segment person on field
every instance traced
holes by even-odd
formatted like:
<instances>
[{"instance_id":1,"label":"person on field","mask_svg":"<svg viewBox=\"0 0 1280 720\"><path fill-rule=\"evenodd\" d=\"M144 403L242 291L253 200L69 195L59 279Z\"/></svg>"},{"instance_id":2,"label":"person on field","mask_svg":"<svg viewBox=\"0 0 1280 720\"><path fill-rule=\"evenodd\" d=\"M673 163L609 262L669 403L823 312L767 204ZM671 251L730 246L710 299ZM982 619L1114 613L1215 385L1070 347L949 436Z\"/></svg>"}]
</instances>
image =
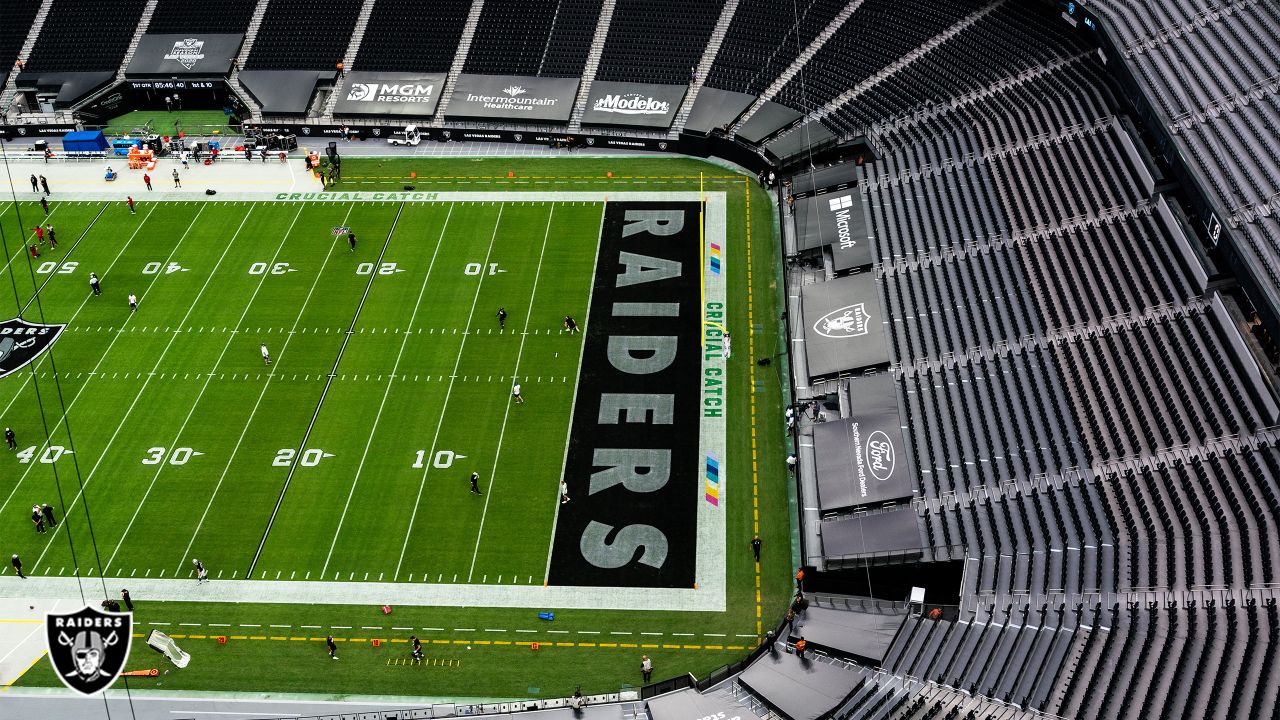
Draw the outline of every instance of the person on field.
<instances>
[{"instance_id":1,"label":"person on field","mask_svg":"<svg viewBox=\"0 0 1280 720\"><path fill-rule=\"evenodd\" d=\"M40 509L48 527L56 527L57 523L52 506L45 502Z\"/></svg>"},{"instance_id":2,"label":"person on field","mask_svg":"<svg viewBox=\"0 0 1280 720\"><path fill-rule=\"evenodd\" d=\"M52 225L46 224L46 231L48 236L49 244L51 249L57 249L56 232Z\"/></svg>"},{"instance_id":3,"label":"person on field","mask_svg":"<svg viewBox=\"0 0 1280 720\"><path fill-rule=\"evenodd\" d=\"M182 187L179 173L177 169L173 169L172 175L174 182L174 187L179 190Z\"/></svg>"},{"instance_id":4,"label":"person on field","mask_svg":"<svg viewBox=\"0 0 1280 720\"><path fill-rule=\"evenodd\" d=\"M130 308L131 312L136 311L138 303L137 296L132 293L128 295L128 301Z\"/></svg>"},{"instance_id":5,"label":"person on field","mask_svg":"<svg viewBox=\"0 0 1280 720\"><path fill-rule=\"evenodd\" d=\"M751 545L755 563L760 563L760 554L762 542L758 535L757 535L752 538Z\"/></svg>"},{"instance_id":6,"label":"person on field","mask_svg":"<svg viewBox=\"0 0 1280 720\"><path fill-rule=\"evenodd\" d=\"M15 570L19 578L24 579L26 578L22 570L23 565L18 554L12 554L11 563Z\"/></svg>"},{"instance_id":7,"label":"person on field","mask_svg":"<svg viewBox=\"0 0 1280 720\"><path fill-rule=\"evenodd\" d=\"M479 476L478 472L472 472L470 476L470 492L477 495L483 495L478 486Z\"/></svg>"},{"instance_id":8,"label":"person on field","mask_svg":"<svg viewBox=\"0 0 1280 720\"><path fill-rule=\"evenodd\" d=\"M48 201L46 197L42 196L40 199L40 203L46 217L50 214Z\"/></svg>"},{"instance_id":9,"label":"person on field","mask_svg":"<svg viewBox=\"0 0 1280 720\"><path fill-rule=\"evenodd\" d=\"M43 226L38 225L33 228L37 240L37 244L43 245L45 240Z\"/></svg>"},{"instance_id":10,"label":"person on field","mask_svg":"<svg viewBox=\"0 0 1280 720\"><path fill-rule=\"evenodd\" d=\"M204 565L197 559L193 559L193 565L195 569L197 584L208 582L208 572Z\"/></svg>"},{"instance_id":11,"label":"person on field","mask_svg":"<svg viewBox=\"0 0 1280 720\"><path fill-rule=\"evenodd\" d=\"M326 639L326 643L329 656L332 660L337 660L339 659L336 653L336 644L332 635L328 635Z\"/></svg>"},{"instance_id":12,"label":"person on field","mask_svg":"<svg viewBox=\"0 0 1280 720\"><path fill-rule=\"evenodd\" d=\"M419 661L423 659L423 653L420 639L415 636L410 636L411 648L411 655L414 659Z\"/></svg>"},{"instance_id":13,"label":"person on field","mask_svg":"<svg viewBox=\"0 0 1280 720\"><path fill-rule=\"evenodd\" d=\"M5 427L4 436L8 446L8 449L14 449L17 447L15 434L11 427Z\"/></svg>"},{"instance_id":14,"label":"person on field","mask_svg":"<svg viewBox=\"0 0 1280 720\"><path fill-rule=\"evenodd\" d=\"M32 174L30 177L30 183L32 187L32 192L39 192L38 180L36 175Z\"/></svg>"},{"instance_id":15,"label":"person on field","mask_svg":"<svg viewBox=\"0 0 1280 720\"><path fill-rule=\"evenodd\" d=\"M100 286L100 281L96 273L90 273L89 282L93 295L97 296L102 294Z\"/></svg>"},{"instance_id":16,"label":"person on field","mask_svg":"<svg viewBox=\"0 0 1280 720\"><path fill-rule=\"evenodd\" d=\"M505 311L505 307L500 307L497 315L500 325L500 329L505 329L505 321L509 314Z\"/></svg>"},{"instance_id":17,"label":"person on field","mask_svg":"<svg viewBox=\"0 0 1280 720\"><path fill-rule=\"evenodd\" d=\"M126 200L131 214L136 214L135 205L134 199L129 195Z\"/></svg>"},{"instance_id":18,"label":"person on field","mask_svg":"<svg viewBox=\"0 0 1280 720\"><path fill-rule=\"evenodd\" d=\"M570 500L567 483L567 482L562 479L559 486L560 496L560 504L567 504Z\"/></svg>"},{"instance_id":19,"label":"person on field","mask_svg":"<svg viewBox=\"0 0 1280 720\"><path fill-rule=\"evenodd\" d=\"M571 333L576 333L580 331L576 322L572 316L566 315L564 319L564 329Z\"/></svg>"},{"instance_id":20,"label":"person on field","mask_svg":"<svg viewBox=\"0 0 1280 720\"><path fill-rule=\"evenodd\" d=\"M43 190L44 195L51 195L51 193L47 179L43 175L39 175L39 181L41 186Z\"/></svg>"},{"instance_id":21,"label":"person on field","mask_svg":"<svg viewBox=\"0 0 1280 720\"><path fill-rule=\"evenodd\" d=\"M37 533L42 534L46 533L43 515L38 505L32 507L32 513L31 517Z\"/></svg>"},{"instance_id":22,"label":"person on field","mask_svg":"<svg viewBox=\"0 0 1280 720\"><path fill-rule=\"evenodd\" d=\"M121 589L121 597L126 607L127 611L131 612L135 609L128 589Z\"/></svg>"},{"instance_id":23,"label":"person on field","mask_svg":"<svg viewBox=\"0 0 1280 720\"><path fill-rule=\"evenodd\" d=\"M640 664L643 682L648 683L651 681L653 666L651 659L646 655L642 655L642 659Z\"/></svg>"},{"instance_id":24,"label":"person on field","mask_svg":"<svg viewBox=\"0 0 1280 720\"><path fill-rule=\"evenodd\" d=\"M357 238L354 232L349 230L347 234L347 239L349 247L352 252L356 249L357 242Z\"/></svg>"},{"instance_id":25,"label":"person on field","mask_svg":"<svg viewBox=\"0 0 1280 720\"><path fill-rule=\"evenodd\" d=\"M265 365L271 365L271 359L269 351L265 343L261 344L261 354Z\"/></svg>"},{"instance_id":26,"label":"person on field","mask_svg":"<svg viewBox=\"0 0 1280 720\"><path fill-rule=\"evenodd\" d=\"M521 393L521 384L517 381L512 388L512 396L515 402L519 404L525 403Z\"/></svg>"}]
</instances>

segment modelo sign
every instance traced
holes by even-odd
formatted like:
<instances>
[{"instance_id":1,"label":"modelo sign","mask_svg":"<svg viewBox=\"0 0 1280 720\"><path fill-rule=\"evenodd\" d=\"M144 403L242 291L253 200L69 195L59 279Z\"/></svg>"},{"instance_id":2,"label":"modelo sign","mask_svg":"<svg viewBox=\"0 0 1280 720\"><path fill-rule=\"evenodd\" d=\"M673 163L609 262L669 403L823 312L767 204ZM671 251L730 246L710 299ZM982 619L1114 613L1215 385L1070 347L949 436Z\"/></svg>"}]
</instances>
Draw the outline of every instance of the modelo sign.
<instances>
[{"instance_id":1,"label":"modelo sign","mask_svg":"<svg viewBox=\"0 0 1280 720\"><path fill-rule=\"evenodd\" d=\"M410 74L386 72L364 72L356 71L348 74L345 84L338 90L339 96L333 113L340 115L396 115L424 117L434 115L446 75L439 73Z\"/></svg>"},{"instance_id":2,"label":"modelo sign","mask_svg":"<svg viewBox=\"0 0 1280 720\"><path fill-rule=\"evenodd\" d=\"M598 81L593 82L582 124L662 128L670 128L687 90L687 85L660 85Z\"/></svg>"}]
</instances>

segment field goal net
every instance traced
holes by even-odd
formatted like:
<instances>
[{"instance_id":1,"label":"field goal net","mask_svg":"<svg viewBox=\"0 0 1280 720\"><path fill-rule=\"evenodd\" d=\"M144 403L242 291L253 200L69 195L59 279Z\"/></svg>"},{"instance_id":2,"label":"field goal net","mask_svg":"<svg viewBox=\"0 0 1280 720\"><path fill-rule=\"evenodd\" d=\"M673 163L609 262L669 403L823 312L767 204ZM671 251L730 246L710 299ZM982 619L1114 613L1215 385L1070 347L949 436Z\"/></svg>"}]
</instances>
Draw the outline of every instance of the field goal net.
<instances>
[{"instance_id":1,"label":"field goal net","mask_svg":"<svg viewBox=\"0 0 1280 720\"><path fill-rule=\"evenodd\" d=\"M153 649L163 654L171 660L176 667L181 668L186 667L190 660L190 655L179 648L175 641L168 635L158 630L152 629L145 642Z\"/></svg>"}]
</instances>

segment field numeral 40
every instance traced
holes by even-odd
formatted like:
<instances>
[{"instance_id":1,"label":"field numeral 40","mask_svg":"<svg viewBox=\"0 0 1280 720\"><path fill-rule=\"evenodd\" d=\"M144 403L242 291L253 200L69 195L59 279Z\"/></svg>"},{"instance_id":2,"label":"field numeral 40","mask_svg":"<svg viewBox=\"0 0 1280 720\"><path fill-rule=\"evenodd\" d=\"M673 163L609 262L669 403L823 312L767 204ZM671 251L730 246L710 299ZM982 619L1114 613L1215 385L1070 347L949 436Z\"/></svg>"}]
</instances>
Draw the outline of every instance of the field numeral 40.
<instances>
[{"instance_id":1,"label":"field numeral 40","mask_svg":"<svg viewBox=\"0 0 1280 720\"><path fill-rule=\"evenodd\" d=\"M298 461L299 465L305 467L313 467L318 465L322 459L333 457L333 453L327 453L320 449L312 448L303 451ZM296 449L290 448L283 448L278 451L272 462L272 466L283 467L289 467L297 455Z\"/></svg>"},{"instance_id":2,"label":"field numeral 40","mask_svg":"<svg viewBox=\"0 0 1280 720\"><path fill-rule=\"evenodd\" d=\"M182 447L174 448L170 453L166 447L151 447L146 452L146 456L140 461L145 465L158 465L164 462L166 455L168 456L168 464L177 466L184 465L193 457L205 454L188 447Z\"/></svg>"},{"instance_id":3,"label":"field numeral 40","mask_svg":"<svg viewBox=\"0 0 1280 720\"><path fill-rule=\"evenodd\" d=\"M65 454L71 454L73 452L60 445L49 445L39 458L39 463L50 464L55 463L59 458ZM35 453L37 448L33 445L17 453L16 456L20 463L28 463L35 457Z\"/></svg>"}]
</instances>

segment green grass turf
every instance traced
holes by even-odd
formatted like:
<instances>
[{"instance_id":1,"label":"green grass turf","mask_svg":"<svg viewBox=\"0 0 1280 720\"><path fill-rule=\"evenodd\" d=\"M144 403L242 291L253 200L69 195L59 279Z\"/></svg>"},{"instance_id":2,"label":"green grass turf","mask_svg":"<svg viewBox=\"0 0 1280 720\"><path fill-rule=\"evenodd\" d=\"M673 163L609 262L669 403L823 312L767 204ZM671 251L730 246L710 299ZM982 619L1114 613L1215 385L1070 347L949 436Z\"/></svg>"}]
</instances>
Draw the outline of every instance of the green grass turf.
<instances>
[{"instance_id":1,"label":"green grass turf","mask_svg":"<svg viewBox=\"0 0 1280 720\"><path fill-rule=\"evenodd\" d=\"M162 109L158 110L135 110L107 121L102 130L109 135L133 134L135 130L149 124L152 132L161 135L174 136L180 130L189 135L227 134L229 130L226 114L219 110L184 110L171 112Z\"/></svg>"},{"instance_id":2,"label":"green grass turf","mask_svg":"<svg viewBox=\"0 0 1280 720\"><path fill-rule=\"evenodd\" d=\"M395 216L396 205L238 205L145 205L137 217L109 206L69 257L81 265L52 279L39 296L47 318L73 324L54 352L75 438L78 466L92 507L97 559L76 506L69 517L82 568L108 562L109 591L130 574L186 572L188 542L215 574L244 576L289 469L270 465L278 450L300 444L356 307L370 278L355 272L359 262L375 262ZM553 332L566 312L583 319L600 217L599 204L538 204L491 204L407 205L382 258L406 272L375 277L337 374L305 446L334 454L310 468L297 468L254 575L316 578L322 568L356 580L416 576L541 584L572 393L573 368L580 336L529 335L522 352L515 335L453 335L453 328L493 329L496 305L507 305L510 323ZM372 608L335 605L141 603L137 617L142 631L159 622L198 657L187 670L161 678L164 688L348 693L511 696L611 689L639 680L634 668L640 651L656 657L659 677L708 670L740 657L763 622L770 625L784 608L791 563L778 405L780 385L772 368L758 369L759 528L765 540L761 618L757 618L756 574L746 546L753 532L749 361L733 363L728 461L729 495L728 611L721 613L561 611L553 624L537 622L534 609L400 608L389 618ZM342 189L398 189L413 172L418 189L697 189L697 175L728 176L723 169L692 160L614 158L558 160L347 160ZM739 178L706 182L729 197L730 329L746 339L746 197L751 191L757 358L777 352L777 248L768 196ZM22 463L6 458L24 491L0 513L0 546L21 552L31 570L56 574L74 567L64 533L33 568L47 541L32 534L23 508L54 493L52 469L61 470L66 503L75 495L69 464ZM43 435L28 373L0 382L0 405L24 448ZM404 645L370 646L372 637L403 640L411 626L429 643L428 658L465 661L442 670L385 665ZM54 204L63 254L102 209L100 204ZM525 382L526 406L511 408L501 449L496 441L508 403L506 377L519 354L521 376L557 372L569 382ZM402 344L398 374L448 376L453 369L483 381L458 382L446 407L447 381L397 380L378 421L378 409ZM469 456L449 470L415 471L416 450L430 448L439 425L437 447ZM326 682L294 666L324 658L320 638L336 626L344 661L325 667ZM202 453L182 465L143 465L151 447L190 447ZM470 466L479 465L491 500L481 535L480 500L466 492ZM482 262L492 238L492 261L511 271L479 279L462 272L468 262ZM264 338L276 357L275 372L292 378L266 384L256 345ZM327 233L339 223L355 227L362 240L354 256ZM296 273L249 275L254 262L288 262ZM47 376L39 382L50 425L57 421L57 403ZM30 272L18 259L18 306L33 294ZM20 681L26 686L58 683L43 663ZM86 300L89 270L102 275L105 296ZM414 326L437 331L403 338L420 291L424 292ZM145 276L147 262L175 263L189 270ZM157 657L138 643L133 664L156 665ZM129 319L124 294L143 296L138 315ZM485 642L555 643L536 653L521 645L481 645ZM548 238L542 276L533 277L543 234ZM11 236L18 229L11 209L0 221ZM211 638L220 633L244 638L219 647ZM41 211L23 205L24 224ZM200 374L218 372L206 390ZM410 673L431 671L427 685ZM742 339L734 358L749 357ZM497 456L496 487L488 487Z\"/></svg>"}]
</instances>

